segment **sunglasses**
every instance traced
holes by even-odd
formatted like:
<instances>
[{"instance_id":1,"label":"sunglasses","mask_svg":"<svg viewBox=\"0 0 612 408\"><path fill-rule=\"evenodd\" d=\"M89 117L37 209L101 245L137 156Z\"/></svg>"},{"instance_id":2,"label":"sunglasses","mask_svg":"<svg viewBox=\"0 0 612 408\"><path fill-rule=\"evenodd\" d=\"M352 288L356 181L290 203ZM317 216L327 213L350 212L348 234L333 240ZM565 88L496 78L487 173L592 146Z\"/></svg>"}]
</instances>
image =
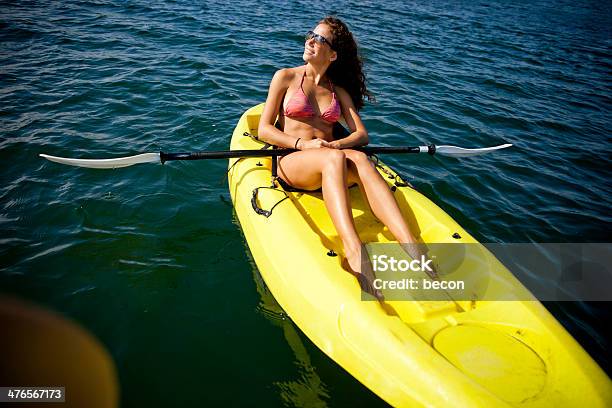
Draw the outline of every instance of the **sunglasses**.
<instances>
[{"instance_id":1,"label":"sunglasses","mask_svg":"<svg viewBox=\"0 0 612 408\"><path fill-rule=\"evenodd\" d=\"M312 31L308 31L305 37L306 41L307 41L314 38L315 41L320 44L326 44L333 50L335 49L334 48L330 42L324 37Z\"/></svg>"}]
</instances>

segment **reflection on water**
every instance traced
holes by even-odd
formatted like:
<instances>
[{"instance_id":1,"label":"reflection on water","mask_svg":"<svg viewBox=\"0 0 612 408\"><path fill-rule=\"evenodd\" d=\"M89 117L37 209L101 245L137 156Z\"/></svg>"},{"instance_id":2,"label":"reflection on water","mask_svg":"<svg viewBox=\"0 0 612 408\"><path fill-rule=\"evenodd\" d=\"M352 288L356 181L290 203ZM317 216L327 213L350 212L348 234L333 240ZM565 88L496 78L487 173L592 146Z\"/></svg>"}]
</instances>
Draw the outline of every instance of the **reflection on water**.
<instances>
[{"instance_id":1,"label":"reflection on water","mask_svg":"<svg viewBox=\"0 0 612 408\"><path fill-rule=\"evenodd\" d=\"M329 396L326 385L324 384L311 363L310 357L296 327L268 289L246 244L245 238L245 253L251 267L253 278L261 300L256 310L273 324L282 329L286 341L296 357L295 363L301 377L297 380L278 381L273 384L278 387L281 399L287 406L304 407L326 407ZM235 211L233 214L233 223L238 226L243 236Z\"/></svg>"},{"instance_id":2,"label":"reflection on water","mask_svg":"<svg viewBox=\"0 0 612 408\"><path fill-rule=\"evenodd\" d=\"M329 397L326 387L312 365L307 351L295 325L288 317L266 286L248 250L247 251L252 268L254 280L257 286L257 290L260 295L260 302L257 310L262 314L272 323L282 329L285 338L296 358L295 363L300 373L300 380L280 381L274 383L279 389L282 400L289 406L302 407L327 407L326 401Z\"/></svg>"}]
</instances>

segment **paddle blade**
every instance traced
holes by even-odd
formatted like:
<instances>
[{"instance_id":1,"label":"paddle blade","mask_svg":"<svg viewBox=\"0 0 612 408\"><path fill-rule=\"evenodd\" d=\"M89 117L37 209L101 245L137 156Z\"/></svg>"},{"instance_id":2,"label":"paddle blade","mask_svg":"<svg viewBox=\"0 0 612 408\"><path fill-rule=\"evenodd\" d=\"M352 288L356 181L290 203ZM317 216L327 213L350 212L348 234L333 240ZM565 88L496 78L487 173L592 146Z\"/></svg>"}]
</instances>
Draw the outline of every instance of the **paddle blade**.
<instances>
[{"instance_id":1,"label":"paddle blade","mask_svg":"<svg viewBox=\"0 0 612 408\"><path fill-rule=\"evenodd\" d=\"M462 147L444 145L440 146L436 146L435 154L439 155L455 157L465 157L478 155L487 153L513 146L510 144L504 144L496 146L483 148L460 148Z\"/></svg>"},{"instance_id":2,"label":"paddle blade","mask_svg":"<svg viewBox=\"0 0 612 408\"><path fill-rule=\"evenodd\" d=\"M42 154L39 156L48 160L62 164L74 166L101 169L112 169L130 166L135 164L146 163L160 162L160 153L145 153L139 155L109 159L79 159L59 157Z\"/></svg>"}]
</instances>

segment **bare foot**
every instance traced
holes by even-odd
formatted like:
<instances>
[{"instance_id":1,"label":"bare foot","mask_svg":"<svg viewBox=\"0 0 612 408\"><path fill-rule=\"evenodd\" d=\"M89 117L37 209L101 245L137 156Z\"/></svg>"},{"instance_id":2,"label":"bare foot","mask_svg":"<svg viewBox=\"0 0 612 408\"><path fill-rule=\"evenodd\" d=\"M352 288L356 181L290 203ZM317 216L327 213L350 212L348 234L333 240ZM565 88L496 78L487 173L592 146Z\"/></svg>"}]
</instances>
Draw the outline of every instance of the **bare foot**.
<instances>
[{"instance_id":1,"label":"bare foot","mask_svg":"<svg viewBox=\"0 0 612 408\"><path fill-rule=\"evenodd\" d=\"M374 287L374 280L376 279L371 264L366 257L363 263L360 255L355 256L353 253L350 257L347 253L347 257L343 261L343 268L347 270L356 277L363 291L373 296L380 301L384 301L384 297L381 290Z\"/></svg>"},{"instance_id":2,"label":"bare foot","mask_svg":"<svg viewBox=\"0 0 612 408\"><path fill-rule=\"evenodd\" d=\"M402 249L413 259L421 259L422 256L425 261L432 259L427 256L428 249L425 244L417 243L400 243ZM439 280L439 274L436 266L433 260L429 264L430 269L424 272L433 280Z\"/></svg>"}]
</instances>

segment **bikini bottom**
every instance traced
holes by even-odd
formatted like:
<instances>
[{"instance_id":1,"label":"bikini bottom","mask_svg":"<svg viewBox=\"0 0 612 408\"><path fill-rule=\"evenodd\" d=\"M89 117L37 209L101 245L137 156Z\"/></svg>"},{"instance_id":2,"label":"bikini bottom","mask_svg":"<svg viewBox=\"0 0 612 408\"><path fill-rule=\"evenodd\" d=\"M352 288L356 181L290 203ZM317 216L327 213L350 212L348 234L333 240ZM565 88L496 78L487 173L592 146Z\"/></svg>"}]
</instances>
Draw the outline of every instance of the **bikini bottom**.
<instances>
[{"instance_id":1,"label":"bikini bottom","mask_svg":"<svg viewBox=\"0 0 612 408\"><path fill-rule=\"evenodd\" d=\"M290 185L284 180L280 177L277 177L276 180L281 187L282 187L284 191L291 192L322 192L321 188L314 190L305 190L294 187ZM351 188L357 185L357 183L353 183L353 184L348 187Z\"/></svg>"}]
</instances>

